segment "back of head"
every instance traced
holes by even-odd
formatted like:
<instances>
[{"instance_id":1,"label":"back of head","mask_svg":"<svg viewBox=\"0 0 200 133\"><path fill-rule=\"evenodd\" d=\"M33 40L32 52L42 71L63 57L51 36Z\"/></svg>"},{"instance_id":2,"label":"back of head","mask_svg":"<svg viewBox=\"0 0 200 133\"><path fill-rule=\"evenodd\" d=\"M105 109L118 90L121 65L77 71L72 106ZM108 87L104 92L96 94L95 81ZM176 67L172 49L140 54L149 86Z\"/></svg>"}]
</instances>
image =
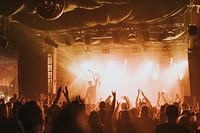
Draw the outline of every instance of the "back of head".
<instances>
[{"instance_id":1,"label":"back of head","mask_svg":"<svg viewBox=\"0 0 200 133\"><path fill-rule=\"evenodd\" d=\"M18 109L17 113L17 117L19 120L23 130L24 130L25 133L27 132L30 133L35 133L43 131L44 129L43 122L44 124L44 116L43 111L39 104L35 101L31 101L29 102L28 102L23 105Z\"/></svg>"},{"instance_id":2,"label":"back of head","mask_svg":"<svg viewBox=\"0 0 200 133\"><path fill-rule=\"evenodd\" d=\"M182 110L190 110L190 106L186 103L183 103L181 104Z\"/></svg>"},{"instance_id":3,"label":"back of head","mask_svg":"<svg viewBox=\"0 0 200 133\"><path fill-rule=\"evenodd\" d=\"M3 99L0 99L0 104L5 104L5 99L1 98Z\"/></svg>"},{"instance_id":4,"label":"back of head","mask_svg":"<svg viewBox=\"0 0 200 133\"><path fill-rule=\"evenodd\" d=\"M165 113L166 111L166 106L165 105L161 105L160 109L160 113Z\"/></svg>"},{"instance_id":5,"label":"back of head","mask_svg":"<svg viewBox=\"0 0 200 133\"><path fill-rule=\"evenodd\" d=\"M2 116L6 118L8 117L8 108L6 104L0 104L0 116Z\"/></svg>"},{"instance_id":6,"label":"back of head","mask_svg":"<svg viewBox=\"0 0 200 133\"><path fill-rule=\"evenodd\" d=\"M52 105L48 110L48 114L52 120L55 119L61 110L61 108L57 105Z\"/></svg>"},{"instance_id":7,"label":"back of head","mask_svg":"<svg viewBox=\"0 0 200 133\"><path fill-rule=\"evenodd\" d=\"M131 109L131 112L132 116L137 117L138 117L139 112L136 107L135 107Z\"/></svg>"},{"instance_id":8,"label":"back of head","mask_svg":"<svg viewBox=\"0 0 200 133\"><path fill-rule=\"evenodd\" d=\"M80 114L80 110L79 106L80 107L78 103L74 101L71 102L71 103L67 105L63 108L62 109L55 120L54 120L52 125L52 129L51 133L84 133L84 131L81 126L78 120L79 116L80 118L79 112Z\"/></svg>"},{"instance_id":9,"label":"back of head","mask_svg":"<svg viewBox=\"0 0 200 133\"><path fill-rule=\"evenodd\" d=\"M143 105L141 109L141 117L149 117L149 110L147 106L145 105Z\"/></svg>"},{"instance_id":10,"label":"back of head","mask_svg":"<svg viewBox=\"0 0 200 133\"><path fill-rule=\"evenodd\" d=\"M179 124L189 129L190 129L190 122L189 118L185 115L183 115L179 117L178 122Z\"/></svg>"},{"instance_id":11,"label":"back of head","mask_svg":"<svg viewBox=\"0 0 200 133\"><path fill-rule=\"evenodd\" d=\"M122 111L121 117L121 121L123 122L127 122L131 119L130 118L128 111Z\"/></svg>"},{"instance_id":12,"label":"back of head","mask_svg":"<svg viewBox=\"0 0 200 133\"><path fill-rule=\"evenodd\" d=\"M99 121L99 116L98 112L95 111L91 111L90 115L89 116L88 123L93 124L97 124Z\"/></svg>"},{"instance_id":13,"label":"back of head","mask_svg":"<svg viewBox=\"0 0 200 133\"><path fill-rule=\"evenodd\" d=\"M188 117L190 119L192 115L191 114L190 110L183 110L182 115L184 115Z\"/></svg>"},{"instance_id":14,"label":"back of head","mask_svg":"<svg viewBox=\"0 0 200 133\"><path fill-rule=\"evenodd\" d=\"M166 109L166 113L168 120L176 120L178 116L178 108L174 105L169 105Z\"/></svg>"},{"instance_id":15,"label":"back of head","mask_svg":"<svg viewBox=\"0 0 200 133\"><path fill-rule=\"evenodd\" d=\"M100 110L105 110L106 106L106 103L103 101L101 101L99 105Z\"/></svg>"}]
</instances>

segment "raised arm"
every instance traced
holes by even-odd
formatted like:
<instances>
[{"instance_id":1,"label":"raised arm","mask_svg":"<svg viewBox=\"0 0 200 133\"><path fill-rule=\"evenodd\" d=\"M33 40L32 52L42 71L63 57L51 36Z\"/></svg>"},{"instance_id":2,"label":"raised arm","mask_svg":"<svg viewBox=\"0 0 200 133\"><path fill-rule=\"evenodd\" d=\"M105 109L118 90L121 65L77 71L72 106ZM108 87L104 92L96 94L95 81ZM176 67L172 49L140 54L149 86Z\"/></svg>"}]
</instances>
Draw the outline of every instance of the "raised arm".
<instances>
[{"instance_id":1,"label":"raised arm","mask_svg":"<svg viewBox=\"0 0 200 133\"><path fill-rule=\"evenodd\" d=\"M162 93L158 92L157 105L159 108L160 106L160 100L161 94Z\"/></svg>"},{"instance_id":2,"label":"raised arm","mask_svg":"<svg viewBox=\"0 0 200 133\"><path fill-rule=\"evenodd\" d=\"M94 82L96 83L94 85L96 88L99 82L99 77L97 77Z\"/></svg>"},{"instance_id":3,"label":"raised arm","mask_svg":"<svg viewBox=\"0 0 200 133\"><path fill-rule=\"evenodd\" d=\"M64 92L64 90L62 91L66 99L68 105L69 103L70 105L70 102L68 94L68 89L66 85L65 90Z\"/></svg>"},{"instance_id":4,"label":"raised arm","mask_svg":"<svg viewBox=\"0 0 200 133\"><path fill-rule=\"evenodd\" d=\"M176 94L175 102L180 103L181 103L181 98L180 100L179 94Z\"/></svg>"},{"instance_id":5,"label":"raised arm","mask_svg":"<svg viewBox=\"0 0 200 133\"><path fill-rule=\"evenodd\" d=\"M135 103L135 107L139 109L140 107L139 101L140 89L138 89L138 92Z\"/></svg>"},{"instance_id":6,"label":"raised arm","mask_svg":"<svg viewBox=\"0 0 200 133\"><path fill-rule=\"evenodd\" d=\"M143 91L141 91L141 93L147 103L148 107L151 109L152 109L152 105L148 98L146 97Z\"/></svg>"},{"instance_id":7,"label":"raised arm","mask_svg":"<svg viewBox=\"0 0 200 133\"><path fill-rule=\"evenodd\" d=\"M112 99L111 112L113 113L115 108L116 96L116 92L112 91L113 101Z\"/></svg>"},{"instance_id":8,"label":"raised arm","mask_svg":"<svg viewBox=\"0 0 200 133\"><path fill-rule=\"evenodd\" d=\"M129 107L126 109L131 109L132 107L132 105L128 97L126 96L121 97L126 101L126 105Z\"/></svg>"},{"instance_id":9,"label":"raised arm","mask_svg":"<svg viewBox=\"0 0 200 133\"><path fill-rule=\"evenodd\" d=\"M161 92L161 96L164 102L167 103L167 101L164 95L165 95L165 92Z\"/></svg>"},{"instance_id":10,"label":"raised arm","mask_svg":"<svg viewBox=\"0 0 200 133\"><path fill-rule=\"evenodd\" d=\"M61 86L60 86L57 91L56 99L54 100L52 105L56 105L57 104L59 99L60 99L62 88Z\"/></svg>"}]
</instances>

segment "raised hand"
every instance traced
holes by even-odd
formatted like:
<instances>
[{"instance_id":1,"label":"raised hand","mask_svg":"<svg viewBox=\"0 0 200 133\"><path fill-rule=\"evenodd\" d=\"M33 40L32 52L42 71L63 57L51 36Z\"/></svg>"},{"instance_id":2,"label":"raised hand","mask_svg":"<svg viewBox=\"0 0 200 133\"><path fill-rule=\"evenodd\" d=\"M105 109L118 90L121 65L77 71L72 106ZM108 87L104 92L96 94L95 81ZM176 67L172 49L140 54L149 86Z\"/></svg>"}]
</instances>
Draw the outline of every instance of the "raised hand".
<instances>
[{"instance_id":1,"label":"raised hand","mask_svg":"<svg viewBox=\"0 0 200 133\"><path fill-rule=\"evenodd\" d=\"M116 91L112 91L112 96L115 97L116 97Z\"/></svg>"},{"instance_id":2,"label":"raised hand","mask_svg":"<svg viewBox=\"0 0 200 133\"><path fill-rule=\"evenodd\" d=\"M53 105L57 104L60 98L62 90L62 87L60 86L57 91L56 99L54 100L52 105Z\"/></svg>"},{"instance_id":3,"label":"raised hand","mask_svg":"<svg viewBox=\"0 0 200 133\"><path fill-rule=\"evenodd\" d=\"M126 97L128 96L122 96L121 98L125 100L129 99Z\"/></svg>"},{"instance_id":4,"label":"raised hand","mask_svg":"<svg viewBox=\"0 0 200 133\"><path fill-rule=\"evenodd\" d=\"M62 90L62 87L60 86L57 92L57 98L60 98Z\"/></svg>"},{"instance_id":5,"label":"raised hand","mask_svg":"<svg viewBox=\"0 0 200 133\"><path fill-rule=\"evenodd\" d=\"M161 95L164 95L165 93L166 92L161 92Z\"/></svg>"},{"instance_id":6,"label":"raised hand","mask_svg":"<svg viewBox=\"0 0 200 133\"><path fill-rule=\"evenodd\" d=\"M68 97L68 89L66 85L65 90L64 92L64 90L62 91L65 97Z\"/></svg>"},{"instance_id":7,"label":"raised hand","mask_svg":"<svg viewBox=\"0 0 200 133\"><path fill-rule=\"evenodd\" d=\"M161 92L158 91L158 97L162 96L161 95Z\"/></svg>"},{"instance_id":8,"label":"raised hand","mask_svg":"<svg viewBox=\"0 0 200 133\"><path fill-rule=\"evenodd\" d=\"M120 102L118 100L117 103L117 107L120 106Z\"/></svg>"},{"instance_id":9,"label":"raised hand","mask_svg":"<svg viewBox=\"0 0 200 133\"><path fill-rule=\"evenodd\" d=\"M143 91L141 90L140 89L142 96L145 96Z\"/></svg>"},{"instance_id":10,"label":"raised hand","mask_svg":"<svg viewBox=\"0 0 200 133\"><path fill-rule=\"evenodd\" d=\"M138 91L138 96L140 94L141 90L139 88Z\"/></svg>"},{"instance_id":11,"label":"raised hand","mask_svg":"<svg viewBox=\"0 0 200 133\"><path fill-rule=\"evenodd\" d=\"M69 94L67 86L65 86L65 92L64 90L62 91L65 97L68 104L70 103L69 97L68 96L68 92Z\"/></svg>"}]
</instances>

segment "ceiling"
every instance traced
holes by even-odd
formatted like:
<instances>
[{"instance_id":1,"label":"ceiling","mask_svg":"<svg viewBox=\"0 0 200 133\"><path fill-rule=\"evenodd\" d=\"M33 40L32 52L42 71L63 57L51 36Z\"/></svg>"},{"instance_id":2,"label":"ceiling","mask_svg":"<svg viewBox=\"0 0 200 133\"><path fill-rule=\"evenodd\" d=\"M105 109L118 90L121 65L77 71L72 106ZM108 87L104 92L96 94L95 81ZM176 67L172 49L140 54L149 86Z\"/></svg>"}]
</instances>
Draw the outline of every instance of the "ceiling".
<instances>
[{"instance_id":1,"label":"ceiling","mask_svg":"<svg viewBox=\"0 0 200 133\"><path fill-rule=\"evenodd\" d=\"M153 42L170 41L178 40L178 44L186 38L186 30L188 22L187 17L191 4L190 0L148 0L150 1L138 0L70 0L7 0L5 1L0 1L0 14L2 18L8 17L11 18L10 24L16 25L16 22L29 27L39 36L44 38L47 36L53 37L59 44L66 44L66 36L71 42L77 41L77 37L83 37L85 39L89 34L89 39L98 40L114 38L123 38L122 40L127 39L131 34L137 36L137 39L131 38L127 43L139 43L142 41L149 41ZM0 26L4 27L3 22Z\"/></svg>"},{"instance_id":2,"label":"ceiling","mask_svg":"<svg viewBox=\"0 0 200 133\"><path fill-rule=\"evenodd\" d=\"M117 24L121 23L126 24L151 23L157 23L164 22L172 23L177 21L177 16L184 12L189 4L189 0L153 0L149 1L127 0L79 0L25 0L16 0L14 1L10 0L0 1L0 14L7 16L13 16L14 19L20 22L33 28L43 30L60 30L74 28L84 28L93 27L98 25L103 26L111 24ZM167 19L172 18L169 20Z\"/></svg>"}]
</instances>

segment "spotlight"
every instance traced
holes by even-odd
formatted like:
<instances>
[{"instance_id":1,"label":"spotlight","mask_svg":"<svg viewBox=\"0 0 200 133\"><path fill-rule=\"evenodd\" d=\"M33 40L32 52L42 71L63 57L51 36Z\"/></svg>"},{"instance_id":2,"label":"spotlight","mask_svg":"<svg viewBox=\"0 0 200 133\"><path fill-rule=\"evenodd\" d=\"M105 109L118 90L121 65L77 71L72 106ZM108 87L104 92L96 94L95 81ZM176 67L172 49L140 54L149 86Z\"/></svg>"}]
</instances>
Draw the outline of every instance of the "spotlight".
<instances>
[{"instance_id":1,"label":"spotlight","mask_svg":"<svg viewBox=\"0 0 200 133\"><path fill-rule=\"evenodd\" d=\"M65 43L67 46L71 46L71 45L70 37L69 36L65 36Z\"/></svg>"},{"instance_id":2,"label":"spotlight","mask_svg":"<svg viewBox=\"0 0 200 133\"><path fill-rule=\"evenodd\" d=\"M141 48L137 47L133 47L135 48L132 48L132 53L136 53L141 52Z\"/></svg>"},{"instance_id":3,"label":"spotlight","mask_svg":"<svg viewBox=\"0 0 200 133\"><path fill-rule=\"evenodd\" d=\"M109 54L110 53L110 49L109 48L105 48L103 49L102 50L102 54Z\"/></svg>"},{"instance_id":4,"label":"spotlight","mask_svg":"<svg viewBox=\"0 0 200 133\"><path fill-rule=\"evenodd\" d=\"M0 37L0 47L5 48L8 46L9 42L6 38Z\"/></svg>"},{"instance_id":5,"label":"spotlight","mask_svg":"<svg viewBox=\"0 0 200 133\"><path fill-rule=\"evenodd\" d=\"M58 46L58 45L54 40L52 36L47 36L45 39L45 43L55 47L56 49Z\"/></svg>"},{"instance_id":6,"label":"spotlight","mask_svg":"<svg viewBox=\"0 0 200 133\"><path fill-rule=\"evenodd\" d=\"M132 32L128 34L128 40L131 41L135 41L137 36L134 32Z\"/></svg>"},{"instance_id":7,"label":"spotlight","mask_svg":"<svg viewBox=\"0 0 200 133\"><path fill-rule=\"evenodd\" d=\"M83 37L82 36L78 36L75 38L76 42L83 42Z\"/></svg>"},{"instance_id":8,"label":"spotlight","mask_svg":"<svg viewBox=\"0 0 200 133\"><path fill-rule=\"evenodd\" d=\"M172 31L168 31L168 37L175 37L175 33Z\"/></svg>"}]
</instances>

